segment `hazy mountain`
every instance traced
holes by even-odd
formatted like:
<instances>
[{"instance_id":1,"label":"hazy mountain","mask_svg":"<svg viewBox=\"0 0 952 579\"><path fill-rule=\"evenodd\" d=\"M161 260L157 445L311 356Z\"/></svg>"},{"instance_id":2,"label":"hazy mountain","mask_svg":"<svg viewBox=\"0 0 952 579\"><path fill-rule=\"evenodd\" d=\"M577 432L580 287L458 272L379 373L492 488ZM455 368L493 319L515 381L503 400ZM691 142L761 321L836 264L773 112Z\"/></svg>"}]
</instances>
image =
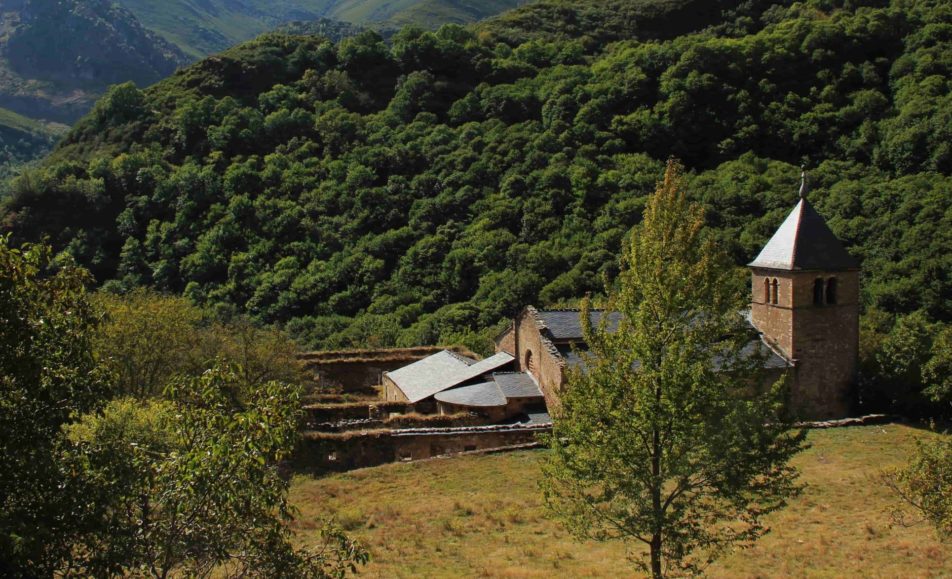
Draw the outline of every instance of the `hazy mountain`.
<instances>
[{"instance_id":1,"label":"hazy mountain","mask_svg":"<svg viewBox=\"0 0 952 579\"><path fill-rule=\"evenodd\" d=\"M82 116L108 85L132 80L141 86L149 85L169 75L187 60L182 52L142 26L131 13L108 0L2 0L0 4L0 106L28 117L70 123Z\"/></svg>"},{"instance_id":2,"label":"hazy mountain","mask_svg":"<svg viewBox=\"0 0 952 579\"><path fill-rule=\"evenodd\" d=\"M386 28L393 28L410 23L433 28L445 23L467 23L482 19L523 4L524 0L172 0L118 0L121 4L134 13L147 28L155 31L193 57L201 57L217 52L293 21L309 21L324 18L362 25L372 24Z\"/></svg>"}]
</instances>

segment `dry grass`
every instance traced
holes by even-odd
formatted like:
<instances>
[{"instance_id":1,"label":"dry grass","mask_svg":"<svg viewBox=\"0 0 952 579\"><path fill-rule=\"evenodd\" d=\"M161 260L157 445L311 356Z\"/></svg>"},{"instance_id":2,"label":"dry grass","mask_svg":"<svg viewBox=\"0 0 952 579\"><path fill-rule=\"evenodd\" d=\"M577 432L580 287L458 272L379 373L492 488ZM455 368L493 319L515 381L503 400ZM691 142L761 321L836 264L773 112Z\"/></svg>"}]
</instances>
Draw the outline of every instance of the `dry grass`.
<instances>
[{"instance_id":1,"label":"dry grass","mask_svg":"<svg viewBox=\"0 0 952 579\"><path fill-rule=\"evenodd\" d=\"M295 528L303 541L313 537L321 518L336 511L340 523L369 546L373 559L362 575L366 577L497 577L502 578L631 576L622 544L577 543L542 513L538 488L538 464L545 451L527 451L509 454L464 457L411 464L389 465L320 479L296 478L291 496L301 512ZM952 555L927 526L893 527L886 511L893 503L889 492L875 479L879 470L903 463L924 432L901 424L814 431L809 435L813 447L796 460L810 488L786 510L769 519L773 531L751 549L735 553L708 570L712 577L952 577Z\"/></svg>"}]
</instances>

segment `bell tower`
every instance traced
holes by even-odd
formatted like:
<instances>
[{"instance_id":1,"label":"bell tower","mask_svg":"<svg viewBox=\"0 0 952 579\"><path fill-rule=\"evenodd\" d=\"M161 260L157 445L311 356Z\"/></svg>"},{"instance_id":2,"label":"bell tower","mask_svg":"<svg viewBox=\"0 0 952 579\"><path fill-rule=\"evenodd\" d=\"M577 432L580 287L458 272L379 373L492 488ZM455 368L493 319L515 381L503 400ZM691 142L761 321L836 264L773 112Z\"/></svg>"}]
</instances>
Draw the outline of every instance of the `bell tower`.
<instances>
[{"instance_id":1,"label":"bell tower","mask_svg":"<svg viewBox=\"0 0 952 579\"><path fill-rule=\"evenodd\" d=\"M749 264L752 272L751 322L793 365L791 403L798 416L805 419L825 419L846 417L849 413L858 364L859 309L859 264L848 252L807 199L808 183L804 172L799 202L754 261Z\"/></svg>"}]
</instances>

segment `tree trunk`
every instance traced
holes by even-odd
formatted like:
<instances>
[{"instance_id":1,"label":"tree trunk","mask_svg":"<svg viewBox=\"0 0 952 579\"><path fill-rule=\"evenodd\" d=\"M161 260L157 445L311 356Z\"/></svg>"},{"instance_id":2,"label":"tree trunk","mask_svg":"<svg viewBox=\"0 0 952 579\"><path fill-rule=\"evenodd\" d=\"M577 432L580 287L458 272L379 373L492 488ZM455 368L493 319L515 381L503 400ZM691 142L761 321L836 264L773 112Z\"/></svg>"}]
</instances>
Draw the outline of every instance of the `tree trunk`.
<instances>
[{"instance_id":1,"label":"tree trunk","mask_svg":"<svg viewBox=\"0 0 952 579\"><path fill-rule=\"evenodd\" d=\"M663 579L661 550L662 548L662 539L660 533L652 536L650 547L651 570L653 579Z\"/></svg>"},{"instance_id":2,"label":"tree trunk","mask_svg":"<svg viewBox=\"0 0 952 579\"><path fill-rule=\"evenodd\" d=\"M653 434L652 479L652 504L655 528L650 545L650 554L652 575L653 579L662 579L662 536L664 517L662 506L661 448L660 433L656 428ZM658 392L660 399L660 388Z\"/></svg>"}]
</instances>

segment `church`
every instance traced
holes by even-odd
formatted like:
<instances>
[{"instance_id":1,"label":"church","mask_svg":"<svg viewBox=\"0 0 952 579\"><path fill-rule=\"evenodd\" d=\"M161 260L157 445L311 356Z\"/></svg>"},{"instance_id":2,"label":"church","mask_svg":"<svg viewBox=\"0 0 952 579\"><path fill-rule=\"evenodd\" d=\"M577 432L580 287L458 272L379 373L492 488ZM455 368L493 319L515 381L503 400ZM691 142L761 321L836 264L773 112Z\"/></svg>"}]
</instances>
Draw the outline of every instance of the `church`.
<instances>
[{"instance_id":1,"label":"church","mask_svg":"<svg viewBox=\"0 0 952 579\"><path fill-rule=\"evenodd\" d=\"M775 378L786 375L791 385L791 403L800 418L819 420L848 416L857 373L859 322L859 266L807 199L805 178L798 203L749 267L752 275L751 303L748 318L756 336L745 351L762 356L766 373ZM508 329L496 338L496 354L484 361L466 360L445 351L383 376L386 399L418 403L422 412L433 408L445 413L464 410L485 412L489 406L498 409L492 416L498 420L508 419L543 400L548 408L556 407L565 379L565 368L582 363L576 352L585 347L579 310L540 310L530 306L518 314ZM594 326L606 315L608 328L617 324L617 313L593 311Z\"/></svg>"}]
</instances>

